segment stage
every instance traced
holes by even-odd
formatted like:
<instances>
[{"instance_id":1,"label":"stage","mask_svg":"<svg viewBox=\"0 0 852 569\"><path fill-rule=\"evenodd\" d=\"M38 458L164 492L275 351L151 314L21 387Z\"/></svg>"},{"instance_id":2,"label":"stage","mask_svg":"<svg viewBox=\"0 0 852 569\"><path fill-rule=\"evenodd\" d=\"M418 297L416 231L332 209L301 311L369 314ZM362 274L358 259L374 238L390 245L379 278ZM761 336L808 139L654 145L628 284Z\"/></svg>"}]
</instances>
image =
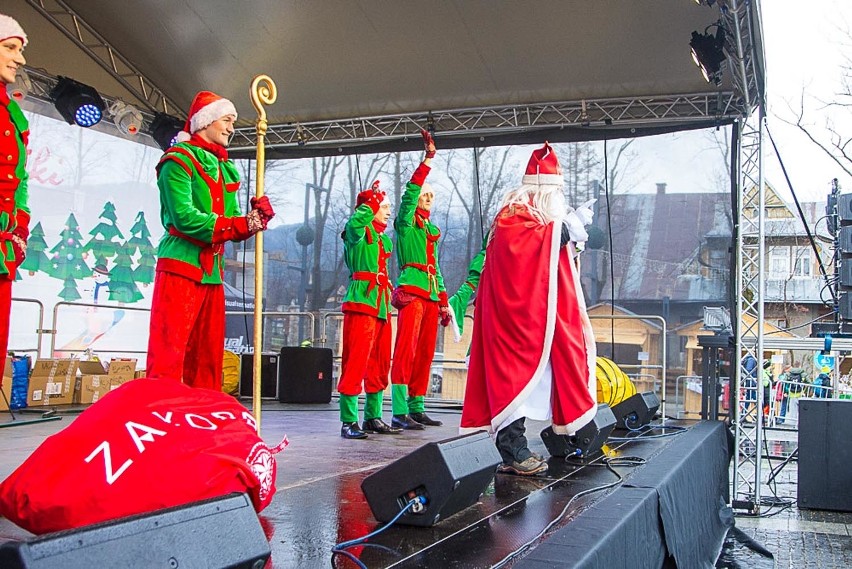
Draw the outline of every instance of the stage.
<instances>
[{"instance_id":1,"label":"stage","mask_svg":"<svg viewBox=\"0 0 852 569\"><path fill-rule=\"evenodd\" d=\"M729 445L722 423L672 422L687 430L662 429L648 434L668 436L610 443L617 461L608 469L600 459L587 464L551 457L548 476L530 478L498 474L477 503L429 527L394 525L370 540L368 545L347 549L369 568L404 567L474 568L499 566L537 569L547 567L660 567L674 559L680 567L713 567L732 519L722 507L728 490ZM372 435L368 440L345 440L340 437L336 405L287 405L265 402L261 432L268 444L276 444L286 432L292 444L279 456L277 495L260 517L272 549L272 568L328 568L334 544L363 536L379 527L360 488L363 478L427 443L457 436L460 411L450 408L430 409L429 414L444 421L443 426L391 436ZM6 430L11 449L0 458L0 476L5 477L51 432L56 432L75 417L68 413L61 421ZM0 541L29 539L28 533L0 518ZM529 421L527 433L533 452L548 454L538 434L545 425ZM336 555L336 567L356 567L352 561ZM627 457L635 457L636 466L628 466Z\"/></svg>"}]
</instances>

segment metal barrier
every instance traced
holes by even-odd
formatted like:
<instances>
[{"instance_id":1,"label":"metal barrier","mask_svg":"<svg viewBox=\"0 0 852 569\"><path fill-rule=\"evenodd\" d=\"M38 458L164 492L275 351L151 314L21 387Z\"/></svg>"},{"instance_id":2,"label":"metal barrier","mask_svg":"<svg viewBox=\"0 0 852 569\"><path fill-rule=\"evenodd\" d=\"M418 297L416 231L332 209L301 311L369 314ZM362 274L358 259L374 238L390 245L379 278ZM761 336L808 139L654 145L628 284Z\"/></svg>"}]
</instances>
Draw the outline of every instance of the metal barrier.
<instances>
[{"instance_id":1,"label":"metal barrier","mask_svg":"<svg viewBox=\"0 0 852 569\"><path fill-rule=\"evenodd\" d=\"M639 367L645 369L662 369L662 386L660 395L661 409L660 407L661 416L666 417L666 400L667 378L667 348L666 344L667 324L665 319L660 316L654 315L636 315L614 314L612 315L589 315L589 319L597 319L616 320L620 319L631 320L656 320L660 322L662 326L660 346L661 346L661 364L657 365L622 366L618 364L622 369L625 367ZM616 336L613 333L613 342Z\"/></svg>"},{"instance_id":2,"label":"metal barrier","mask_svg":"<svg viewBox=\"0 0 852 569\"><path fill-rule=\"evenodd\" d=\"M11 300L13 304L16 303L36 304L38 308L38 322L35 329L36 335L36 348L18 348L9 347L7 351L30 353L35 353L38 358L41 354L43 334L50 333L53 331L44 329L44 315L45 311L43 303L37 299L13 297Z\"/></svg>"},{"instance_id":3,"label":"metal barrier","mask_svg":"<svg viewBox=\"0 0 852 569\"><path fill-rule=\"evenodd\" d=\"M261 313L264 322L266 318L276 317L280 318L285 317L295 317L299 319L308 318L310 325L310 329L313 331L315 327L316 318L314 313L310 312L290 311L265 311ZM226 311L225 316L235 316L246 315L253 316L255 312L249 311ZM270 335L264 333L264 345L270 339ZM261 351L264 351L265 346L261 346Z\"/></svg>"},{"instance_id":4,"label":"metal barrier","mask_svg":"<svg viewBox=\"0 0 852 569\"><path fill-rule=\"evenodd\" d=\"M701 397L703 377L696 375L681 375L676 378L675 387L675 395L674 406L680 409L676 414L677 419L687 418L692 414L696 415L696 419L701 413ZM719 409L727 412L718 414L721 416L729 415L729 395L730 377L719 377L720 384L722 391L719 396L721 403ZM696 406L694 411L689 409L687 404L688 392L691 391L698 394L698 401L693 402ZM688 388L690 384L699 386L697 390Z\"/></svg>"}]
</instances>

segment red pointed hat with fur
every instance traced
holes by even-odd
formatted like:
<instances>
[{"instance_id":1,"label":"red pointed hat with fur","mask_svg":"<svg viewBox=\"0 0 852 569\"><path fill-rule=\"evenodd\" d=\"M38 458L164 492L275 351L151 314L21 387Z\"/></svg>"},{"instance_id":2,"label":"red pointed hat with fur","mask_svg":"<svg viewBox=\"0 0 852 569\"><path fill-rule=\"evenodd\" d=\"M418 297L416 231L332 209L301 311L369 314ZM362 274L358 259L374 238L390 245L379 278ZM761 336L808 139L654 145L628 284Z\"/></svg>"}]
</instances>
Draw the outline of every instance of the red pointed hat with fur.
<instances>
[{"instance_id":1,"label":"red pointed hat with fur","mask_svg":"<svg viewBox=\"0 0 852 569\"><path fill-rule=\"evenodd\" d=\"M562 171L555 152L548 142L545 142L543 147L534 150L528 163L522 182L525 184L563 184L564 182Z\"/></svg>"},{"instance_id":2,"label":"red pointed hat with fur","mask_svg":"<svg viewBox=\"0 0 852 569\"><path fill-rule=\"evenodd\" d=\"M209 91L202 91L197 93L191 105L186 122L182 130L178 134L177 138L178 142L184 142L189 140L192 134L208 126L215 121L225 116L230 115L237 116L237 112L233 103L229 100Z\"/></svg>"}]
</instances>

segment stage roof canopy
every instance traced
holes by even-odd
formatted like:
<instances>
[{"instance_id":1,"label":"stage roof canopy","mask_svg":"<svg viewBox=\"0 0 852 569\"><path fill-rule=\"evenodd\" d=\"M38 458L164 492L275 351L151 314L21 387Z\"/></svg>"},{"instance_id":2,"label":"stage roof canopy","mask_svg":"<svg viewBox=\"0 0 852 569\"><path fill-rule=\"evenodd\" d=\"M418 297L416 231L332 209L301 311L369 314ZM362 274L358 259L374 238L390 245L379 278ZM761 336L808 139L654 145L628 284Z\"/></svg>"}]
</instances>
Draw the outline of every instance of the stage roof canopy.
<instances>
[{"instance_id":1,"label":"stage roof canopy","mask_svg":"<svg viewBox=\"0 0 852 569\"><path fill-rule=\"evenodd\" d=\"M120 98L141 108L149 119L158 110L182 117L197 90L212 90L236 102L243 127L233 143L247 155L253 146L255 113L249 98L249 86L255 74L268 74L278 86L278 101L269 108L268 156L286 157L420 148L417 129L432 123L442 147L611 138L694 128L728 122L752 111L763 92L763 56L757 0L717 0L712 7L689 0L659 0L644 2L569 0L496 2L488 0L150 0L8 0L2 9L18 19L32 40L26 51L29 67L45 71L45 82L62 74L92 86L109 98ZM720 87L705 82L691 58L689 44L692 31L715 33L719 20L726 29L728 66Z\"/></svg>"}]
</instances>

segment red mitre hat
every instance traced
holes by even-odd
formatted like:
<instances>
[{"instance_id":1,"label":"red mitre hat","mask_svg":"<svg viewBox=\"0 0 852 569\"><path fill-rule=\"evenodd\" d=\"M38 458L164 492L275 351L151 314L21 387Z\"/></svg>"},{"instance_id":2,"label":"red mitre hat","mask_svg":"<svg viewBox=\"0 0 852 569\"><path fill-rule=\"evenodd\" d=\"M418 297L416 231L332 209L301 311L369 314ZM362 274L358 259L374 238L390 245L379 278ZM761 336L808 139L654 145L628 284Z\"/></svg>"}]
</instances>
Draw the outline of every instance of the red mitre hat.
<instances>
[{"instance_id":1,"label":"red mitre hat","mask_svg":"<svg viewBox=\"0 0 852 569\"><path fill-rule=\"evenodd\" d=\"M554 150L546 141L544 146L538 149L534 150L528 163L522 182L525 184L545 184L562 185L564 181L561 168Z\"/></svg>"}]
</instances>

